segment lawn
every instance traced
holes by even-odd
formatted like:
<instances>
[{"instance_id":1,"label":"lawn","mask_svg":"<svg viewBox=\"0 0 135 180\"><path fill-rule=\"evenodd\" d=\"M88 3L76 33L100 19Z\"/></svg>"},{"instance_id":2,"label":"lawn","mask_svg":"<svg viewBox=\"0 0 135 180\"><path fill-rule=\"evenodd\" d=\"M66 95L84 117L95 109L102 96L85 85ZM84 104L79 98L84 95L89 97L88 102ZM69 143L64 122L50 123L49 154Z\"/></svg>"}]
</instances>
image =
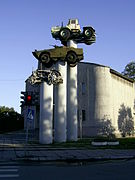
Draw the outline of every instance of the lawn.
<instances>
[{"instance_id":1,"label":"lawn","mask_svg":"<svg viewBox=\"0 0 135 180\"><path fill-rule=\"evenodd\" d=\"M93 138L85 138L83 139L79 139L76 143L75 141L71 141L63 143L54 143L51 145L50 145L51 147L66 148L77 148L92 149L135 149L135 138L117 138L117 141L119 141L119 145L115 146L108 145L104 146L95 146L91 145L91 143L93 140Z\"/></svg>"}]
</instances>

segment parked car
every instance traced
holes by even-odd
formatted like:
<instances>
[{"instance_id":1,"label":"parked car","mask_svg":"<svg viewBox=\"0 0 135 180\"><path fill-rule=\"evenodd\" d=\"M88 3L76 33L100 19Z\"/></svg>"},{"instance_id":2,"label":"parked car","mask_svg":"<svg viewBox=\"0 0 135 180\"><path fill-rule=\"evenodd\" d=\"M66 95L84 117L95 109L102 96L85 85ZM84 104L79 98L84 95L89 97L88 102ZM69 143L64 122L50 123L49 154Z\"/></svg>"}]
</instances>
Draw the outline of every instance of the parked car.
<instances>
[{"instance_id":1,"label":"parked car","mask_svg":"<svg viewBox=\"0 0 135 180\"><path fill-rule=\"evenodd\" d=\"M81 48L77 48L62 46L54 46L54 48L53 49L49 49L39 50L40 51L34 50L36 51L32 52L35 58L37 59L44 64L48 68L52 66L53 64L54 63L58 61L59 60L67 61L68 64L72 67L74 67L77 63L78 62L83 59L83 49Z\"/></svg>"}]
</instances>

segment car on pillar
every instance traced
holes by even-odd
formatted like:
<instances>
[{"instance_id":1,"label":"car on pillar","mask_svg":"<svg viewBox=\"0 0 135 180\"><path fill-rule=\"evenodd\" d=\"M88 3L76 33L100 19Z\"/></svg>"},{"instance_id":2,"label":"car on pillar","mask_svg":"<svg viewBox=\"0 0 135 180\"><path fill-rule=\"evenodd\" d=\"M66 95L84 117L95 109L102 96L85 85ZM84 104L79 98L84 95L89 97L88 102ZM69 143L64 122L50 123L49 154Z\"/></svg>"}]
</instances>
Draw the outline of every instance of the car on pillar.
<instances>
[{"instance_id":1,"label":"car on pillar","mask_svg":"<svg viewBox=\"0 0 135 180\"><path fill-rule=\"evenodd\" d=\"M68 61L66 62L72 67L76 66L76 65L79 61L83 60L83 50L82 48L78 48L62 46L54 46L54 48L53 49L49 49L39 50L40 51L34 50L36 51L32 52L35 58L45 65L48 69L49 68L55 63L60 60L64 61Z\"/></svg>"},{"instance_id":2,"label":"car on pillar","mask_svg":"<svg viewBox=\"0 0 135 180\"><path fill-rule=\"evenodd\" d=\"M62 26L58 26L54 27L51 28L51 33L54 39L55 38L56 40L60 40L62 44L66 46L67 45L67 41L72 40L76 41L78 43L84 43L88 45L90 45L96 41L96 37L94 28L90 26L83 27L83 31L81 33L81 29L80 26L78 22L78 19L69 19L69 21L67 25L65 26L64 27L62 23Z\"/></svg>"}]
</instances>

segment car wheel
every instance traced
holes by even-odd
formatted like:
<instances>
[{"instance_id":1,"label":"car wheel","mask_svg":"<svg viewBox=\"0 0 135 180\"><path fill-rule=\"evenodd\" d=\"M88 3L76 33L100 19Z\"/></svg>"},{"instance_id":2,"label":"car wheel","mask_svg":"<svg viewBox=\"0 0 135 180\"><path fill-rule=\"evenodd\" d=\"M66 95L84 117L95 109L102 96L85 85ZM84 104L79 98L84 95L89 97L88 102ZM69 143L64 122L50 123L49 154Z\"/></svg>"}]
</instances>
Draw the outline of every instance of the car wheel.
<instances>
[{"instance_id":1,"label":"car wheel","mask_svg":"<svg viewBox=\"0 0 135 180\"><path fill-rule=\"evenodd\" d=\"M90 28L86 28L88 29L85 29L83 33L84 35L84 37L89 38L92 36L92 32Z\"/></svg>"},{"instance_id":2,"label":"car wheel","mask_svg":"<svg viewBox=\"0 0 135 180\"><path fill-rule=\"evenodd\" d=\"M50 62L50 54L45 52L46 53L41 53L40 57L39 58L41 62L46 64Z\"/></svg>"},{"instance_id":3,"label":"car wheel","mask_svg":"<svg viewBox=\"0 0 135 180\"><path fill-rule=\"evenodd\" d=\"M70 35L70 30L67 28L63 28L62 30L61 28L59 35L60 35L60 39L65 41L69 39Z\"/></svg>"},{"instance_id":4,"label":"car wheel","mask_svg":"<svg viewBox=\"0 0 135 180\"><path fill-rule=\"evenodd\" d=\"M73 65L74 67L77 63L77 57L76 53L71 51L70 53L69 51L66 57L67 62L71 67Z\"/></svg>"},{"instance_id":5,"label":"car wheel","mask_svg":"<svg viewBox=\"0 0 135 180\"><path fill-rule=\"evenodd\" d=\"M53 62L50 58L50 54L46 52L43 53L42 52L39 58L40 62L44 64L46 66L44 67L50 68L53 64Z\"/></svg>"}]
</instances>

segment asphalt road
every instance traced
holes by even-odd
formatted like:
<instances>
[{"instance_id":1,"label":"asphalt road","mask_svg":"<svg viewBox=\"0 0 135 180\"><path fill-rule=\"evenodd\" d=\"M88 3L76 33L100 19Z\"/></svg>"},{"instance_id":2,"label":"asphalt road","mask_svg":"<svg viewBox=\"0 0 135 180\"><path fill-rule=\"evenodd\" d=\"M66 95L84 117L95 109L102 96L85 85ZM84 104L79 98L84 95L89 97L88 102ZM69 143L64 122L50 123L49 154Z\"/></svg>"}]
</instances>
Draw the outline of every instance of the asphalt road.
<instances>
[{"instance_id":1,"label":"asphalt road","mask_svg":"<svg viewBox=\"0 0 135 180\"><path fill-rule=\"evenodd\" d=\"M120 161L116 160L118 161L98 162L92 162L88 164L61 164L59 163L51 165L52 164L41 164L35 163L37 164L29 163L21 163L12 165L10 164L0 164L0 180L7 180L11 179L16 180L100 180L130 180L134 180L135 178L135 160L126 160Z\"/></svg>"}]
</instances>

